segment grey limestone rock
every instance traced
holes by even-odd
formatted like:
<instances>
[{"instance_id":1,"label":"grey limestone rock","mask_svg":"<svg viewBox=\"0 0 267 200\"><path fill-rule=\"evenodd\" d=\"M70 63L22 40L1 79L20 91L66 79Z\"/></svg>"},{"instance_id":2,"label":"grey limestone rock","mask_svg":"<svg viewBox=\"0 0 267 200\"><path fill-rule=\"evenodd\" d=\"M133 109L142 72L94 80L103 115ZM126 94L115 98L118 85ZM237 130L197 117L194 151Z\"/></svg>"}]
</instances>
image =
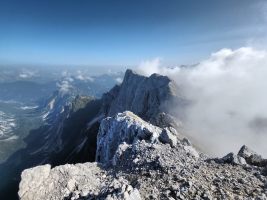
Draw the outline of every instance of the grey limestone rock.
<instances>
[{"instance_id":1,"label":"grey limestone rock","mask_svg":"<svg viewBox=\"0 0 267 200\"><path fill-rule=\"evenodd\" d=\"M101 122L97 139L97 146L96 157L97 161L106 164L110 164L119 146L123 143L132 144L136 140L141 139L148 140L153 143L159 136L162 131L162 129L144 121L140 118L131 112L127 111L126 112L117 114L115 117L109 117L105 119Z\"/></svg>"},{"instance_id":2,"label":"grey limestone rock","mask_svg":"<svg viewBox=\"0 0 267 200\"><path fill-rule=\"evenodd\" d=\"M239 149L238 156L239 156L245 159L247 163L251 165L263 167L267 167L267 159L263 159L262 157L252 150L247 147L248 146L243 145L240 150Z\"/></svg>"},{"instance_id":3,"label":"grey limestone rock","mask_svg":"<svg viewBox=\"0 0 267 200\"><path fill-rule=\"evenodd\" d=\"M159 140L163 143L167 143L171 145L173 147L175 147L177 143L177 133L175 136L176 131L174 131L176 130L172 131L168 128L164 128L160 134L159 136Z\"/></svg>"},{"instance_id":4,"label":"grey limestone rock","mask_svg":"<svg viewBox=\"0 0 267 200\"><path fill-rule=\"evenodd\" d=\"M18 192L19 197L28 199L32 199L34 198L34 194L31 193L32 190L38 190L39 187L42 187L43 181L48 178L49 174L50 176L51 166L49 165L41 165L43 166L38 166L34 168L30 169L27 169L22 172L21 177L22 181L20 183L19 190L19 194Z\"/></svg>"},{"instance_id":5,"label":"grey limestone rock","mask_svg":"<svg viewBox=\"0 0 267 200\"><path fill-rule=\"evenodd\" d=\"M235 155L235 154L231 152L231 153L228 154L222 158L222 161L225 163L227 163L239 165L246 165L246 160L242 157L238 155Z\"/></svg>"},{"instance_id":6,"label":"grey limestone rock","mask_svg":"<svg viewBox=\"0 0 267 200\"><path fill-rule=\"evenodd\" d=\"M23 172L21 176L22 180L19 187L19 192L18 194L20 199L27 200L63 199L65 198L76 199L89 196L92 191L95 193L99 192L100 188L103 178L106 173L97 163L86 163L73 165L68 164L61 166L56 167L51 169L50 165L39 166L25 170Z\"/></svg>"},{"instance_id":7,"label":"grey limestone rock","mask_svg":"<svg viewBox=\"0 0 267 200\"><path fill-rule=\"evenodd\" d=\"M242 157L238 155L235 155L235 154L231 152L231 153L228 154L222 158L223 162L225 163L229 163L239 165L243 165L247 164L245 159Z\"/></svg>"},{"instance_id":8,"label":"grey limestone rock","mask_svg":"<svg viewBox=\"0 0 267 200\"><path fill-rule=\"evenodd\" d=\"M106 199L109 200L140 200L142 199L138 190L130 185L128 181L122 178L118 178L120 179L114 179L108 187L104 189L106 193ZM105 193L101 195L105 197Z\"/></svg>"},{"instance_id":9,"label":"grey limestone rock","mask_svg":"<svg viewBox=\"0 0 267 200\"><path fill-rule=\"evenodd\" d=\"M243 145L240 150L239 149L238 155L246 159L255 154L257 154L255 152L250 149L245 145Z\"/></svg>"}]
</instances>

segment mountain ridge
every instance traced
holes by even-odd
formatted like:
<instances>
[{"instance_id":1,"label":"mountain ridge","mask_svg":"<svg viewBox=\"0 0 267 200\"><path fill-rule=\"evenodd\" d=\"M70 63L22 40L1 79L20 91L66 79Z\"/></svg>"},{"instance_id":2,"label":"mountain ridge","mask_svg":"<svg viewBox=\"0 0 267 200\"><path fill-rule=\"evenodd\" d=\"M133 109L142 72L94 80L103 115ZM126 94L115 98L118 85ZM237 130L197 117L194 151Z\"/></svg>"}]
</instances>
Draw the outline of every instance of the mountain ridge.
<instances>
[{"instance_id":1,"label":"mountain ridge","mask_svg":"<svg viewBox=\"0 0 267 200\"><path fill-rule=\"evenodd\" d=\"M53 168L49 165L40 166L23 171L20 186L19 195L21 200L64 199L82 200L101 199L117 200L166 199L238 199L266 199L267 180L266 177L267 173L266 158L265 160L245 146L242 147L237 155L231 153L222 158L211 158L197 150L186 138L178 139L178 133L170 127L162 129L144 121L142 119L131 112L125 111L112 117L108 117L102 120L98 134L98 139L97 162L72 165L67 164Z\"/></svg>"},{"instance_id":2,"label":"mountain ridge","mask_svg":"<svg viewBox=\"0 0 267 200\"><path fill-rule=\"evenodd\" d=\"M210 199L217 198L221 199L252 198L265 199L267 190L267 171L266 160L248 148L242 147L239 154L230 153L222 158L213 158L203 153L192 144L183 134L181 130L181 121L176 116L183 116L183 109L189 103L183 96L181 90L170 78L156 74L146 77L138 74L131 70L127 70L122 83L115 86L100 99L93 99L89 97L77 97L69 105L70 110L64 109L63 113L54 118L54 123L44 130L55 130L61 127L60 131L53 132L46 132L49 137L58 139L48 141L44 140L44 144L53 147L40 152L41 157L46 160L40 163L36 162L35 165L46 164L32 168L23 171L19 191L19 196L21 200L40 199L118 199ZM226 181L229 177L233 177L230 181Z\"/></svg>"},{"instance_id":3,"label":"mountain ridge","mask_svg":"<svg viewBox=\"0 0 267 200\"><path fill-rule=\"evenodd\" d=\"M165 86L162 90L166 88L171 81L167 77L159 76L145 77L133 72L132 70L127 70L122 84L116 86L107 93L100 99L94 99L90 97L87 97L88 101L84 101L82 108L75 110L76 105L83 101L81 96L77 97L73 100L69 100L68 94L54 93L43 105L46 124L38 129L33 131L25 140L27 143L27 147L13 154L7 162L0 167L9 168L10 174L5 176L12 177L17 176L23 169L35 166L37 165L49 163L53 166L69 163L90 162L95 161L95 157L97 140L97 135L101 120L113 114L110 110L118 110L118 99L126 98L127 94L125 90L130 89L132 81L138 83L136 87L132 87L132 93L135 94L135 91L140 91L142 87L145 87L146 82L151 82L162 79ZM161 110L155 106L154 108L153 114L140 116L144 118L152 117L163 124L167 122L171 123L170 120L164 112L168 112L165 108ZM124 106L120 109L128 109L134 112L140 111L139 113L143 111L143 108ZM143 95L142 98L136 98L141 101L137 102L134 104L143 104L146 100ZM158 90L154 90L152 96L158 98ZM156 116L156 112L160 112L162 112L160 116ZM17 185L15 182L19 180L17 178L13 185ZM150 92L149 88L145 90L149 93ZM140 82L136 80L144 80L144 82ZM115 102L111 106L110 102ZM158 105L165 102L161 101ZM123 89L120 85L124 85ZM113 92L117 89L117 93Z\"/></svg>"}]
</instances>

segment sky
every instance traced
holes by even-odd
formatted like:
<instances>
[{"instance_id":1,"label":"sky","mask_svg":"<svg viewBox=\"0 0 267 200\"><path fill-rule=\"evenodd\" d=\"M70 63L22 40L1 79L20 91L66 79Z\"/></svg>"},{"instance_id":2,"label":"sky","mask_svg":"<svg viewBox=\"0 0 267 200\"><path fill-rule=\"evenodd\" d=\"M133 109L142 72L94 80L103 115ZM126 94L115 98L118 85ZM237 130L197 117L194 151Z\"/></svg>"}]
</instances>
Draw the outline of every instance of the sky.
<instances>
[{"instance_id":1,"label":"sky","mask_svg":"<svg viewBox=\"0 0 267 200\"><path fill-rule=\"evenodd\" d=\"M193 64L222 48L230 48L234 49L245 46L255 46L259 48L264 48L266 41L267 3L263 0L143 0L44 0L40 1L34 0L0 0L0 64L81 65L102 66L106 65L123 66L135 66L143 60L155 58L160 58L165 65Z\"/></svg>"}]
</instances>

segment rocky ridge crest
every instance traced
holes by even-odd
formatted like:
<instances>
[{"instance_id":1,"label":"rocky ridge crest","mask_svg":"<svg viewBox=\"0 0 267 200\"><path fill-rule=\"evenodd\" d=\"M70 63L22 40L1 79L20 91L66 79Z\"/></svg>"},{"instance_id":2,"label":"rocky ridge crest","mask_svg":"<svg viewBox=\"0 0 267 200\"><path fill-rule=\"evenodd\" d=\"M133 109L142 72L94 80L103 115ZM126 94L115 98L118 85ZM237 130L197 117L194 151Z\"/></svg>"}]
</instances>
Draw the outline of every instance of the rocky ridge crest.
<instances>
[{"instance_id":1,"label":"rocky ridge crest","mask_svg":"<svg viewBox=\"0 0 267 200\"><path fill-rule=\"evenodd\" d=\"M22 179L19 193L20 199L26 200L33 199L89 199L123 199L127 200L134 199L225 199L266 199L267 190L266 183L266 166L256 165L247 161L247 157L255 156L260 157L247 147L242 147L237 156L244 159L242 163L235 162L235 155L222 158L213 159L195 149L186 138L180 139L179 134L171 128L160 128L144 121L133 113L126 111L115 116L107 118L101 122L98 137L98 148L97 153L99 162L59 166L52 169L49 165L40 166L30 169L25 170L22 174ZM265 159L262 159L257 161L265 163Z\"/></svg>"}]
</instances>

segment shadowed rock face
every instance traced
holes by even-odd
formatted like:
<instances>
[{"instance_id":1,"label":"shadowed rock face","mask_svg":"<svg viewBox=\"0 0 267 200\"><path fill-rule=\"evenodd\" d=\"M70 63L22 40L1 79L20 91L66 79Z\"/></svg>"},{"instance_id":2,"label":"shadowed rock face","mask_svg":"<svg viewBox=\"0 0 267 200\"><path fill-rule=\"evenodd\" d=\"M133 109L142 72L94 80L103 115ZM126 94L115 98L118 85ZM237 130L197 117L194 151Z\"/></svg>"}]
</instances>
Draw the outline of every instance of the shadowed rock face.
<instances>
[{"instance_id":1,"label":"shadowed rock face","mask_svg":"<svg viewBox=\"0 0 267 200\"><path fill-rule=\"evenodd\" d=\"M154 125L156 123L156 119L159 114L164 112L165 113L172 114L170 110L171 104L181 105L186 103L185 99L179 93L178 88L172 80L165 76L154 74L149 77L147 77L137 74L131 70L127 70L125 74L124 80L120 86L116 86L108 93L103 96L103 111L106 116L113 116L119 112L123 112L127 110L132 112L147 121L151 121Z\"/></svg>"}]
</instances>

